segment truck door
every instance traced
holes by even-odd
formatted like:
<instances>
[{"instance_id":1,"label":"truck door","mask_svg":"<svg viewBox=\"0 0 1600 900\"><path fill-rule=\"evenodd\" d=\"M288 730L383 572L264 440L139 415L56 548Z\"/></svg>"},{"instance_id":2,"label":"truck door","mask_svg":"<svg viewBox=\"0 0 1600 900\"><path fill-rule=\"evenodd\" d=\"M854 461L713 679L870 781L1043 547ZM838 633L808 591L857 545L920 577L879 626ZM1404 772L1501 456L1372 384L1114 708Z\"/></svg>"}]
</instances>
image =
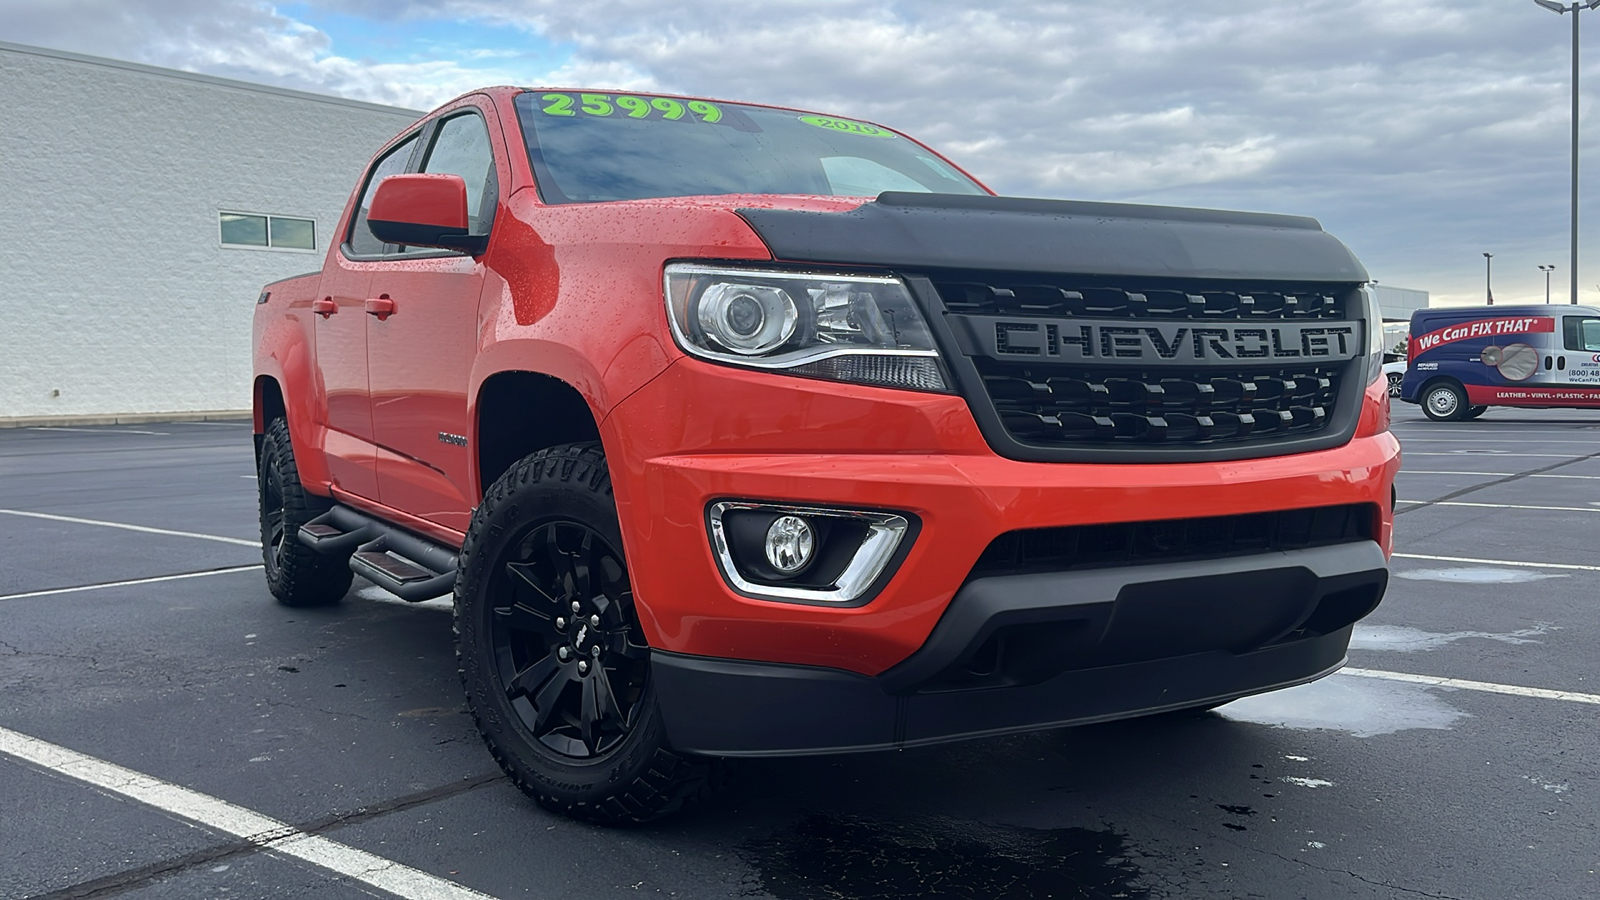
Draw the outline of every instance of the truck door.
<instances>
[{"instance_id":1,"label":"truck door","mask_svg":"<svg viewBox=\"0 0 1600 900\"><path fill-rule=\"evenodd\" d=\"M377 470L380 499L385 505L464 533L476 502L470 483L471 435L467 390L477 345L479 301L485 281L483 262L464 253L427 248L403 248L399 255L388 257L374 274L367 294L382 312L367 316L368 352L374 431L379 448ZM469 217L475 234L488 234L499 199L495 155L491 144L488 111L467 105L440 118L423 134L427 147L419 172L461 175L467 185Z\"/></svg>"},{"instance_id":2,"label":"truck door","mask_svg":"<svg viewBox=\"0 0 1600 900\"><path fill-rule=\"evenodd\" d=\"M369 386L366 303L372 271L386 249L367 228L366 217L377 183L387 176L405 172L417 142L415 137L403 142L372 164L348 232L328 257L315 306L316 358L325 398L324 450L335 487L375 501L379 497L375 462L376 450Z\"/></svg>"}]
</instances>

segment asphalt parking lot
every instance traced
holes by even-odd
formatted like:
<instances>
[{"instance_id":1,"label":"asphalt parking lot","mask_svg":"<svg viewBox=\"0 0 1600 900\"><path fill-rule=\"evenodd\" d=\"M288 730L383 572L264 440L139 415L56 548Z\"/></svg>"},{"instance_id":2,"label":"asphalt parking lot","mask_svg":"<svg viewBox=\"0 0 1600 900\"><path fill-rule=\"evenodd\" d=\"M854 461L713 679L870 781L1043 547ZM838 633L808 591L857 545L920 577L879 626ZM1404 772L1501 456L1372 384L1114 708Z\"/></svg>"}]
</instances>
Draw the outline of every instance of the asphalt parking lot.
<instances>
[{"instance_id":1,"label":"asphalt parking lot","mask_svg":"<svg viewBox=\"0 0 1600 900\"><path fill-rule=\"evenodd\" d=\"M1600 897L1600 412L1492 410L1474 423L1438 424L1399 404L1394 421L1405 450L1393 583L1381 608L1358 628L1347 673L1189 718L1137 721L889 754L746 762L728 791L697 811L648 828L609 832L545 813L502 779L463 710L447 603L405 604L361 584L337 608L293 611L272 601L259 572L250 432L245 422L0 430L0 898L223 897L779 898Z\"/></svg>"}]
</instances>

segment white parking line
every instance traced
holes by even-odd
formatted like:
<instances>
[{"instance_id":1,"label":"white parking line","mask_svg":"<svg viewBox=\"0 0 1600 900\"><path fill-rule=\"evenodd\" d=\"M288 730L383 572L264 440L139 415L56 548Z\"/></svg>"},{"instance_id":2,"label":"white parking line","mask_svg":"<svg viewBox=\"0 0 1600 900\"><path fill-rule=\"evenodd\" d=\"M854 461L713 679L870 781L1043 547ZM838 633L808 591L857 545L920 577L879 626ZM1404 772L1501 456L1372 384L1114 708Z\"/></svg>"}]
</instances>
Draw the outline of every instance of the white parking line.
<instances>
[{"instance_id":1,"label":"white parking line","mask_svg":"<svg viewBox=\"0 0 1600 900\"><path fill-rule=\"evenodd\" d=\"M1405 553L1396 552L1391 555L1395 558L1443 562L1452 562L1517 567L1588 571L1600 571L1600 565L1567 564L1475 558Z\"/></svg>"},{"instance_id":2,"label":"white parking line","mask_svg":"<svg viewBox=\"0 0 1600 900\"><path fill-rule=\"evenodd\" d=\"M0 509L1 514L78 524L100 526L145 533L185 537L259 548L260 540L249 540L213 535L141 526L129 524L27 511L4 509Z\"/></svg>"},{"instance_id":3,"label":"white parking line","mask_svg":"<svg viewBox=\"0 0 1600 900\"><path fill-rule=\"evenodd\" d=\"M146 584L204 577L263 569L263 565L255 564L195 572L137 579L27 592L0 596L0 601L23 599Z\"/></svg>"},{"instance_id":4,"label":"white parking line","mask_svg":"<svg viewBox=\"0 0 1600 900\"><path fill-rule=\"evenodd\" d=\"M1446 475L1455 476L1462 475L1475 476L1508 477L1515 476L1520 473L1505 472L1449 471L1410 470L1402 470L1401 475ZM1600 475L1535 474L1522 476L1528 478L1557 479L1600 480Z\"/></svg>"},{"instance_id":5,"label":"white parking line","mask_svg":"<svg viewBox=\"0 0 1600 900\"><path fill-rule=\"evenodd\" d=\"M1526 687L1493 683L1368 669L1346 667L1337 674L1359 677L1371 678L1516 696L1600 705L1600 695Z\"/></svg>"},{"instance_id":6,"label":"white parking line","mask_svg":"<svg viewBox=\"0 0 1600 900\"><path fill-rule=\"evenodd\" d=\"M1600 513L1600 507L1577 507L1526 505L1483 503L1456 501L1439 501L1399 500L1401 504L1419 504L1435 506L1530 510L1553 511L1568 511L1592 513Z\"/></svg>"},{"instance_id":7,"label":"white parking line","mask_svg":"<svg viewBox=\"0 0 1600 900\"><path fill-rule=\"evenodd\" d=\"M1410 437L1403 439L1413 442L1434 442L1457 443L1527 443L1514 438L1508 438L1504 440L1481 440L1454 438L1434 438ZM1536 441L1540 444L1580 444L1592 446L1597 444L1597 439L1583 440L1565 440L1561 439L1551 440L1547 439Z\"/></svg>"},{"instance_id":8,"label":"white parking line","mask_svg":"<svg viewBox=\"0 0 1600 900\"><path fill-rule=\"evenodd\" d=\"M1582 460L1582 453L1524 453L1520 450L1405 450L1405 456L1517 456L1518 460ZM1405 441L1399 447L1405 447Z\"/></svg>"},{"instance_id":9,"label":"white parking line","mask_svg":"<svg viewBox=\"0 0 1600 900\"><path fill-rule=\"evenodd\" d=\"M0 726L0 752L56 773L250 842L272 852L311 863L377 889L410 900L482 900L489 895L353 847L300 831L289 824L233 804Z\"/></svg>"},{"instance_id":10,"label":"white parking line","mask_svg":"<svg viewBox=\"0 0 1600 900\"><path fill-rule=\"evenodd\" d=\"M131 434L165 436L170 436L170 433L152 431L116 428L82 428L51 426L33 426L28 430L38 430L83 433L100 434Z\"/></svg>"}]
</instances>

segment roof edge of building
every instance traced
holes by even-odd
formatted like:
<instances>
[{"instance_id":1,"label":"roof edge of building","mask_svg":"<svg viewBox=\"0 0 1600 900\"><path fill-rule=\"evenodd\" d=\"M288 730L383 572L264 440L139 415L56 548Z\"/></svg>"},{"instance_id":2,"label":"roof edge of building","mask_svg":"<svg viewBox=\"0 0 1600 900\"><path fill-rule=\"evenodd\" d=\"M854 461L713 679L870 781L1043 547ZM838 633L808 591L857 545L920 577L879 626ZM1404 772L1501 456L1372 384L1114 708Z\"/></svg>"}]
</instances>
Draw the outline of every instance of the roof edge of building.
<instances>
[{"instance_id":1,"label":"roof edge of building","mask_svg":"<svg viewBox=\"0 0 1600 900\"><path fill-rule=\"evenodd\" d=\"M0 52L9 52L118 69L157 76L341 106L419 118L427 112L387 105L221 77L78 53L4 41L0 39Z\"/></svg>"}]
</instances>

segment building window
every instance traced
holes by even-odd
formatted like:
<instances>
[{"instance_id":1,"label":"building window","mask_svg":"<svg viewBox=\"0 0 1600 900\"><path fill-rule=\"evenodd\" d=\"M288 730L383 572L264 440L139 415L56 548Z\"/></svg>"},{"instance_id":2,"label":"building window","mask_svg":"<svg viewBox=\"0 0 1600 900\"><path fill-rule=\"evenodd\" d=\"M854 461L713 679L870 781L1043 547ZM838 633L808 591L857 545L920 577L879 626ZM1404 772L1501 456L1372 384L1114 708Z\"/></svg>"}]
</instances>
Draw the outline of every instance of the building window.
<instances>
[{"instance_id":1,"label":"building window","mask_svg":"<svg viewBox=\"0 0 1600 900\"><path fill-rule=\"evenodd\" d=\"M301 218L227 212L220 212L220 241L225 246L296 250L315 250L315 221Z\"/></svg>"}]
</instances>

